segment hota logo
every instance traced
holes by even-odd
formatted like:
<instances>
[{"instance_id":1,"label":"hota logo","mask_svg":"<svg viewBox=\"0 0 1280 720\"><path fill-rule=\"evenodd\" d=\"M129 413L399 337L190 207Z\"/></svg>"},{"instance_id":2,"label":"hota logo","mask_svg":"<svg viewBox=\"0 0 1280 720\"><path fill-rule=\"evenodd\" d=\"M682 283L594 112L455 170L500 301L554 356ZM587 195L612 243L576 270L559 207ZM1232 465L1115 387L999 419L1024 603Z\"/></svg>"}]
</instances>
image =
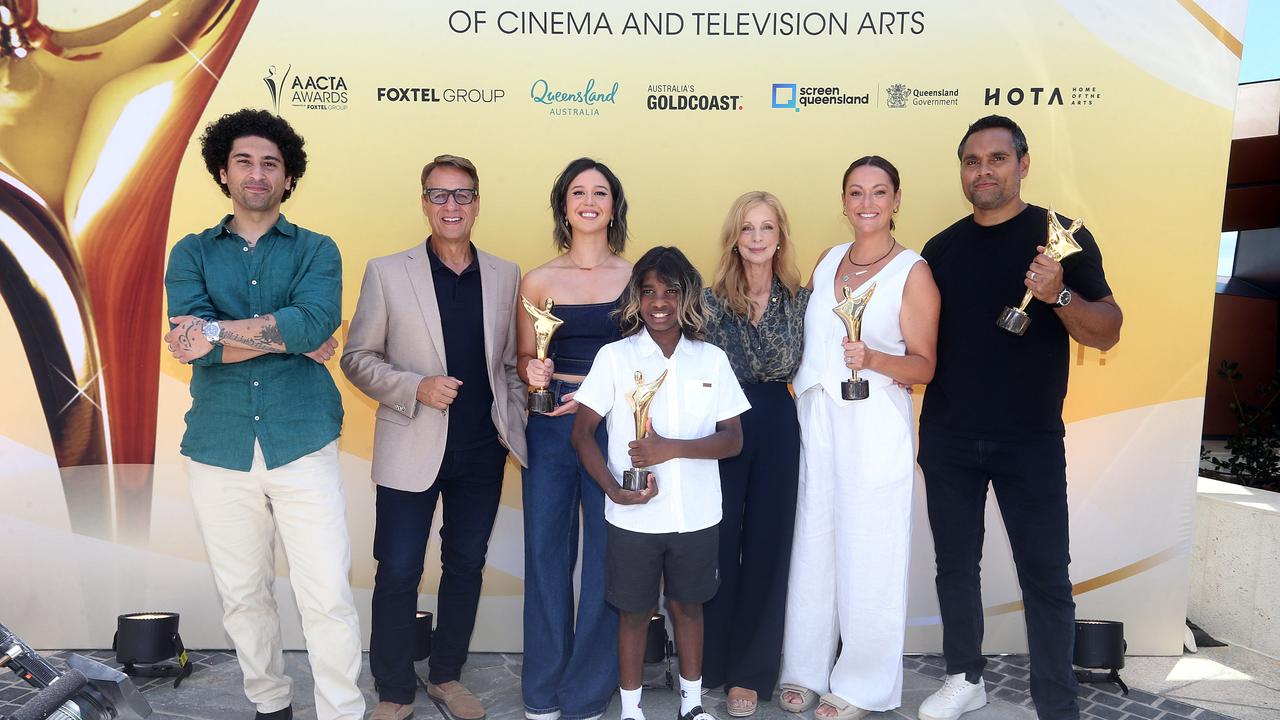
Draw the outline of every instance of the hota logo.
<instances>
[{"instance_id":1,"label":"hota logo","mask_svg":"<svg viewBox=\"0 0 1280 720\"><path fill-rule=\"evenodd\" d=\"M282 104L295 109L324 110L345 110L348 106L348 88L343 75L306 75L292 74L292 67L290 63L281 74L277 65L269 66L267 74L263 79L268 89L275 112L278 116Z\"/></svg>"},{"instance_id":2,"label":"hota logo","mask_svg":"<svg viewBox=\"0 0 1280 720\"><path fill-rule=\"evenodd\" d=\"M798 113L802 107L825 105L870 105L870 92L857 95L846 94L839 86L800 86L794 83L773 83L771 98L772 109L791 109Z\"/></svg>"},{"instance_id":3,"label":"hota logo","mask_svg":"<svg viewBox=\"0 0 1280 720\"><path fill-rule=\"evenodd\" d=\"M607 91L597 89L595 79L588 79L584 87L565 90L554 87L546 80L540 79L531 84L530 97L534 103L549 107L549 115L554 116L583 117L598 117L602 106L615 104L620 84L614 81Z\"/></svg>"}]
</instances>

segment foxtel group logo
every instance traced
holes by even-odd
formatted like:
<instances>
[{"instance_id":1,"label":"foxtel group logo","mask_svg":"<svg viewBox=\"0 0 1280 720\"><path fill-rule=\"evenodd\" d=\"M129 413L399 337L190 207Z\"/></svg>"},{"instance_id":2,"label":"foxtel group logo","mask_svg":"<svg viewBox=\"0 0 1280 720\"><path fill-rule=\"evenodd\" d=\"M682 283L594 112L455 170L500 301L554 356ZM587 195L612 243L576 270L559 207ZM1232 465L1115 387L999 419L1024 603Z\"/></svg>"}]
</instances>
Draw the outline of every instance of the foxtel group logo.
<instances>
[{"instance_id":1,"label":"foxtel group logo","mask_svg":"<svg viewBox=\"0 0 1280 720\"><path fill-rule=\"evenodd\" d=\"M838 86L801 86L795 83L773 83L771 94L771 106L775 109L790 109L798 113L802 107L830 105L869 105L872 99L869 92L858 95L848 94Z\"/></svg>"},{"instance_id":2,"label":"foxtel group logo","mask_svg":"<svg viewBox=\"0 0 1280 720\"><path fill-rule=\"evenodd\" d=\"M295 109L326 110L344 110L348 108L348 87L344 77L340 75L304 75L292 73L292 64L287 64L283 72L279 71L279 65L269 65L267 73L263 80L268 89L275 114L279 115L282 104Z\"/></svg>"}]
</instances>

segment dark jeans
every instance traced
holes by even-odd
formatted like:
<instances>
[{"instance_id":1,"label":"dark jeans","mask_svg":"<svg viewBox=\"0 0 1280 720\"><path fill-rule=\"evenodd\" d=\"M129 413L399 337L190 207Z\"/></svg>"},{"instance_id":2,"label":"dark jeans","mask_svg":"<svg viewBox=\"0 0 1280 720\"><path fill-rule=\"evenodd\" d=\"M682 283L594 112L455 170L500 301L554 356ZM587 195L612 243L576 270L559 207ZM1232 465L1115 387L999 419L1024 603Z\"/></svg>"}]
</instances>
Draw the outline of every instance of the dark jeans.
<instances>
[{"instance_id":1,"label":"dark jeans","mask_svg":"<svg viewBox=\"0 0 1280 720\"><path fill-rule=\"evenodd\" d=\"M412 704L416 686L413 663L415 611L431 524L438 497L443 496L443 521L440 529L442 569L429 667L429 682L439 684L459 679L466 657L476 617L488 544L498 509L507 450L496 441L481 448L446 452L434 485L424 492L408 492L380 486L376 488L376 525L373 552L378 563L373 594L370 663L380 700L401 704Z\"/></svg>"},{"instance_id":2,"label":"dark jeans","mask_svg":"<svg viewBox=\"0 0 1280 720\"><path fill-rule=\"evenodd\" d=\"M575 414L554 417L530 414L526 431L530 460L523 474L525 560L524 645L521 686L525 711L537 715L559 711L563 720L577 720L605 712L618 684L617 651L618 614L605 600L605 562L607 541L604 493L581 465L569 441ZM576 391L578 385L554 379L550 387L558 402L564 394ZM575 604L574 570L578 562L580 518L582 545L580 590ZM607 454L606 424L601 422L595 437L602 451Z\"/></svg>"},{"instance_id":3,"label":"dark jeans","mask_svg":"<svg viewBox=\"0 0 1280 720\"><path fill-rule=\"evenodd\" d=\"M740 455L720 461L723 518L720 524L719 559L721 582L717 595L704 606L705 630L703 673L705 687L736 686L755 690L763 701L770 699L780 671L786 593L797 499L800 445L796 405L785 383L744 384L743 388L752 408L742 415L743 449Z\"/></svg>"},{"instance_id":4,"label":"dark jeans","mask_svg":"<svg viewBox=\"0 0 1280 720\"><path fill-rule=\"evenodd\" d=\"M1010 441L976 440L922 424L918 459L925 477L929 518L935 545L937 569L936 583L943 625L943 647L948 674L964 673L971 682L979 678L986 661L981 654L983 609L979 570L984 534L984 511L988 482L994 488L1011 547L1022 592L1031 664L1030 689L1040 719L1074 720L1080 716L1072 666L1075 610L1069 573L1069 536L1064 447L1062 437L1041 437Z\"/></svg>"}]
</instances>

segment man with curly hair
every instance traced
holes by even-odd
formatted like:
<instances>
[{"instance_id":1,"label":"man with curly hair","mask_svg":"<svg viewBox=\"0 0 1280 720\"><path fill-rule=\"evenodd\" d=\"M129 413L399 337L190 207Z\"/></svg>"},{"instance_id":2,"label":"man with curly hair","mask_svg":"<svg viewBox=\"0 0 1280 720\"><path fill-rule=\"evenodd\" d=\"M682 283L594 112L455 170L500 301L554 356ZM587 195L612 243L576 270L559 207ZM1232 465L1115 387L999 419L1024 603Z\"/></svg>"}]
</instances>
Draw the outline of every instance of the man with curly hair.
<instances>
[{"instance_id":1,"label":"man with curly hair","mask_svg":"<svg viewBox=\"0 0 1280 720\"><path fill-rule=\"evenodd\" d=\"M232 204L232 212L211 228L182 238L172 250L165 279L172 327L164 339L175 359L192 365L191 404L180 452L187 457L191 496L224 612L223 625L234 645L243 674L246 697L256 706L256 718L291 719L291 681L283 672L280 623L273 594L275 577L274 538L277 531L288 557L291 583L301 616L314 680L316 713L321 720L362 718L365 702L356 684L361 664L360 633L349 582L350 548L337 447L344 409L334 382L324 363L334 354L341 307L341 258L333 239L290 223L279 210L307 168L303 140L284 120L265 111L245 109L210 123L201 139L206 167Z\"/></svg>"}]
</instances>

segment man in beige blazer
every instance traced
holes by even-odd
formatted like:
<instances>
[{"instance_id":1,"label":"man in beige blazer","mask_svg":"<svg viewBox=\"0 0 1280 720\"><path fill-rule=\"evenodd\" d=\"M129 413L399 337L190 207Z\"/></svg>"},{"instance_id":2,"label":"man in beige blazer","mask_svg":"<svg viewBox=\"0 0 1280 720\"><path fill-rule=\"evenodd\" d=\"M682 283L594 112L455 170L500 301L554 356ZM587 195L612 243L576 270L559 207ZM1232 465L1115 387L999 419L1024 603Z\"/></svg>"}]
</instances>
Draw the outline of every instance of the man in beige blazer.
<instances>
[{"instance_id":1,"label":"man in beige blazer","mask_svg":"<svg viewBox=\"0 0 1280 720\"><path fill-rule=\"evenodd\" d=\"M516 374L516 313L520 272L515 264L476 249L470 237L480 206L477 171L469 159L443 154L425 166L421 174L423 211L432 229L427 240L405 251L369 261L340 366L352 383L378 402L372 474L377 487L374 555L378 563L372 603L371 666L380 700L371 720L404 720L411 715L416 684L413 663L414 618L425 553L437 499L443 495L442 569L427 691L459 720L478 720L486 715L479 701L458 682L475 622L489 537L496 517L507 455L526 465L525 426L526 387Z\"/></svg>"}]
</instances>

